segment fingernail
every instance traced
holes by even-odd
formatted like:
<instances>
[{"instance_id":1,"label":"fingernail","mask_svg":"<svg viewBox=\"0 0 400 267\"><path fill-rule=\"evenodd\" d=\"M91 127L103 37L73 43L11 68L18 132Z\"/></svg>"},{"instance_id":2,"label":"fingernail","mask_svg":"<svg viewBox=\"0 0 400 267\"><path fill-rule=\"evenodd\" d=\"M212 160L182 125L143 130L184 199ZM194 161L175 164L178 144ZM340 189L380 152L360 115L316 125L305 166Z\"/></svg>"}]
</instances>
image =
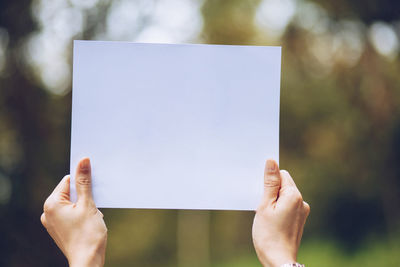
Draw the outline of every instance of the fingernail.
<instances>
[{"instance_id":1,"label":"fingernail","mask_svg":"<svg viewBox=\"0 0 400 267\"><path fill-rule=\"evenodd\" d=\"M276 165L275 161L271 160L267 160L267 161L266 165L267 173L272 174L274 174L277 170L277 163Z\"/></svg>"},{"instance_id":2,"label":"fingernail","mask_svg":"<svg viewBox=\"0 0 400 267\"><path fill-rule=\"evenodd\" d=\"M88 174L90 171L90 159L88 158L84 158L86 159L81 160L79 167L81 173Z\"/></svg>"}]
</instances>

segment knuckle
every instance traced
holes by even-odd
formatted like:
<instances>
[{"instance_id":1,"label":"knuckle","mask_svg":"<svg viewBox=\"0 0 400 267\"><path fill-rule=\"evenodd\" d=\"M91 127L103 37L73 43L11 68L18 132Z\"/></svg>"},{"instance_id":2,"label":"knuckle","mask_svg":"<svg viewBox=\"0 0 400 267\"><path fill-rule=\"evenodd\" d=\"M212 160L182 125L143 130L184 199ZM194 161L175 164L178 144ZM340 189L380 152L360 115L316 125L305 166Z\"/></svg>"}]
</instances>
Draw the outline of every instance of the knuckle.
<instances>
[{"instance_id":1,"label":"knuckle","mask_svg":"<svg viewBox=\"0 0 400 267\"><path fill-rule=\"evenodd\" d=\"M292 189L288 190L288 193L292 202L298 204L303 203L303 199L301 193L296 189L298 188L290 188Z\"/></svg>"},{"instance_id":2,"label":"knuckle","mask_svg":"<svg viewBox=\"0 0 400 267\"><path fill-rule=\"evenodd\" d=\"M308 215L309 215L311 209L309 204L306 202L304 202L304 210L307 216Z\"/></svg>"},{"instance_id":3,"label":"knuckle","mask_svg":"<svg viewBox=\"0 0 400 267\"><path fill-rule=\"evenodd\" d=\"M301 204L302 206L303 200L303 199L300 193L299 193L295 195L294 198L294 202L300 206Z\"/></svg>"},{"instance_id":4,"label":"knuckle","mask_svg":"<svg viewBox=\"0 0 400 267\"><path fill-rule=\"evenodd\" d=\"M266 188L275 187L279 187L280 185L280 180L276 177L269 177L265 179L264 180L264 185Z\"/></svg>"},{"instance_id":5,"label":"knuckle","mask_svg":"<svg viewBox=\"0 0 400 267\"><path fill-rule=\"evenodd\" d=\"M45 228L47 225L47 223L45 218L45 214L43 212L40 218L42 224Z\"/></svg>"},{"instance_id":6,"label":"knuckle","mask_svg":"<svg viewBox=\"0 0 400 267\"><path fill-rule=\"evenodd\" d=\"M50 198L48 198L45 202L43 207L44 213L52 213L54 212L56 208L56 204L54 200Z\"/></svg>"},{"instance_id":7,"label":"knuckle","mask_svg":"<svg viewBox=\"0 0 400 267\"><path fill-rule=\"evenodd\" d=\"M108 230L106 226L104 225L106 224L101 224L97 227L99 227L97 233L97 238L101 240L107 240Z\"/></svg>"},{"instance_id":8,"label":"knuckle","mask_svg":"<svg viewBox=\"0 0 400 267\"><path fill-rule=\"evenodd\" d=\"M295 195L294 199L296 203L298 203L302 204L303 200L302 196L300 192L299 192Z\"/></svg>"},{"instance_id":9,"label":"knuckle","mask_svg":"<svg viewBox=\"0 0 400 267\"><path fill-rule=\"evenodd\" d=\"M79 175L76 180L76 183L81 186L89 186L91 185L91 181L90 176L86 175Z\"/></svg>"}]
</instances>

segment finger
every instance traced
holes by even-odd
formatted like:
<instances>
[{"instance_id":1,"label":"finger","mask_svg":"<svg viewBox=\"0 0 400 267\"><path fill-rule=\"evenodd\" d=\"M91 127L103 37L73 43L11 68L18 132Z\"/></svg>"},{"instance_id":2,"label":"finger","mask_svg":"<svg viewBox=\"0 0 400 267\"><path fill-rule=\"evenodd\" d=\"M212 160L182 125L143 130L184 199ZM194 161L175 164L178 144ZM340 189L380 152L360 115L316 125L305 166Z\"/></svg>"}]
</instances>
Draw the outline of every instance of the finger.
<instances>
[{"instance_id":1,"label":"finger","mask_svg":"<svg viewBox=\"0 0 400 267\"><path fill-rule=\"evenodd\" d=\"M282 188L286 187L290 187L292 186L296 187L296 185L293 179L289 173L289 172L285 170L281 170L280 172L281 178L281 186Z\"/></svg>"},{"instance_id":2,"label":"finger","mask_svg":"<svg viewBox=\"0 0 400 267\"><path fill-rule=\"evenodd\" d=\"M296 185L293 179L287 171L283 170L281 172L280 170L281 178L281 187L279 191L279 202L285 202L289 201L289 202L302 204L303 200L301 194Z\"/></svg>"},{"instance_id":3,"label":"finger","mask_svg":"<svg viewBox=\"0 0 400 267\"><path fill-rule=\"evenodd\" d=\"M278 196L279 190L281 186L281 177L277 163L273 160L267 160L265 167L264 176L264 191L263 202L266 203L271 203L275 202Z\"/></svg>"},{"instance_id":4,"label":"finger","mask_svg":"<svg viewBox=\"0 0 400 267\"><path fill-rule=\"evenodd\" d=\"M51 196L56 198L58 200L64 200L69 201L70 199L70 177L71 176L67 175L63 177L63 178L52 192Z\"/></svg>"},{"instance_id":5,"label":"finger","mask_svg":"<svg viewBox=\"0 0 400 267\"><path fill-rule=\"evenodd\" d=\"M78 167L77 167L75 179L78 201L82 200L85 201L93 201L92 196L92 192L91 188L92 184L91 175L91 167L89 158L84 158L78 163Z\"/></svg>"}]
</instances>

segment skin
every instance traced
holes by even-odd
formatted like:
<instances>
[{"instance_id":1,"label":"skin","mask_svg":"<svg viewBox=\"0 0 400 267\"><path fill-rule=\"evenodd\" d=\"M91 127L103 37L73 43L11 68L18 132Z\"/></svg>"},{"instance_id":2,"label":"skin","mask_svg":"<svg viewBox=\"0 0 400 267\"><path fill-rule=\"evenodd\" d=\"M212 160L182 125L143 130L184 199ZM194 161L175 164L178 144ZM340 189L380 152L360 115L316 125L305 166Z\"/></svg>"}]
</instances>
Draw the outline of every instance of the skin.
<instances>
[{"instance_id":1,"label":"skin","mask_svg":"<svg viewBox=\"0 0 400 267\"><path fill-rule=\"evenodd\" d=\"M262 203L258 208L255 215L252 232L254 246L259 259L263 266L270 267L280 266L287 263L295 263L299 246L303 232L304 225L310 211L310 207L303 199L292 178L288 172L284 170L280 171L276 162L272 160L267 160L264 173L264 193Z\"/></svg>"},{"instance_id":2,"label":"skin","mask_svg":"<svg viewBox=\"0 0 400 267\"><path fill-rule=\"evenodd\" d=\"M44 226L57 245L68 259L69 265L73 267L94 266L103 266L104 264L107 236L107 229L103 219L103 215L95 206L92 196L91 169L89 158L84 158L79 162L76 174L76 187L78 199L76 203L70 202L70 176L65 176L44 203L44 211L41 217L41 221Z\"/></svg>"},{"instance_id":3,"label":"skin","mask_svg":"<svg viewBox=\"0 0 400 267\"><path fill-rule=\"evenodd\" d=\"M44 205L44 211L41 217L42 223L57 245L68 259L69 265L73 267L96 266L103 266L104 262L107 239L107 229L103 219L103 215L96 207L93 200L91 188L92 186L90 160L84 157L78 164L76 175L76 187L78 198L76 203L70 202L70 176L65 176L47 199ZM310 210L309 205L304 202L301 195L289 173L284 170L280 171L276 161L268 160L266 164L264 176L264 193L262 202L255 214L252 232L254 245L259 259L263 266L268 267L280 266L286 263L292 263L296 262L297 253L302 235L305 222Z\"/></svg>"}]
</instances>

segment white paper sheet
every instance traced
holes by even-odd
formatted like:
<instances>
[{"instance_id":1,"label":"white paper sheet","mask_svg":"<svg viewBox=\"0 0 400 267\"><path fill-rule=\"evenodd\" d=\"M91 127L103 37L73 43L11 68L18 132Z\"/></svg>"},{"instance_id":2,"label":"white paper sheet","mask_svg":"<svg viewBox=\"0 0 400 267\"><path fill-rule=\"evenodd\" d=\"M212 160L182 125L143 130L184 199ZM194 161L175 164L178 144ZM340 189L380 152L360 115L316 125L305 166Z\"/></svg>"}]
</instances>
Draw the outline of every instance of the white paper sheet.
<instances>
[{"instance_id":1,"label":"white paper sheet","mask_svg":"<svg viewBox=\"0 0 400 267\"><path fill-rule=\"evenodd\" d=\"M93 41L74 41L71 155L71 198L75 200L74 176L79 159L86 156L90 157L92 165L94 201L98 207L129 208L255 210L261 199L263 188L263 171L266 158L279 158L279 119L281 47L246 46L151 44Z\"/></svg>"}]
</instances>

